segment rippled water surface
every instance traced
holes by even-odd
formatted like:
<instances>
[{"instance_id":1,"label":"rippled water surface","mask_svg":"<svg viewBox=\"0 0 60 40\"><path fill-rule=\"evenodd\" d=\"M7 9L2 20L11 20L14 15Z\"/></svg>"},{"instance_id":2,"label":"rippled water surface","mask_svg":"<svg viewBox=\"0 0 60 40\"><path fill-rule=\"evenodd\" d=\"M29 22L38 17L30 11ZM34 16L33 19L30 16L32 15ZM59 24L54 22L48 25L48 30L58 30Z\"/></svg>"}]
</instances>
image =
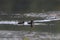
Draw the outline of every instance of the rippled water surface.
<instances>
[{"instance_id":1,"label":"rippled water surface","mask_svg":"<svg viewBox=\"0 0 60 40\"><path fill-rule=\"evenodd\" d=\"M59 34L55 34L47 32L42 32L30 31L0 31L0 40L60 40L60 34L58 33Z\"/></svg>"},{"instance_id":2,"label":"rippled water surface","mask_svg":"<svg viewBox=\"0 0 60 40\"><path fill-rule=\"evenodd\" d=\"M26 26L22 25L11 25L14 23L10 24L10 22L8 26L6 22L6 24L2 23L4 24L0 24L0 40L60 40L60 21L53 21L45 23L40 23L40 25L35 26L34 24L32 29L30 25ZM35 19L33 20L37 19L41 19L42 18L37 18L33 17L33 18L23 16L23 18L21 17L20 19L20 14L18 19L16 16L16 19L14 15L14 18L12 15L12 17L7 15L7 16L2 15L4 16L2 16L1 14L0 19L4 21L6 20L15 20L13 21L17 20L20 21L25 21L29 20L30 22L31 19ZM40 15L39 14L39 16L40 16ZM4 17L5 17L5 18L4 19ZM9 19L9 18L10 18L11 19Z\"/></svg>"}]
</instances>

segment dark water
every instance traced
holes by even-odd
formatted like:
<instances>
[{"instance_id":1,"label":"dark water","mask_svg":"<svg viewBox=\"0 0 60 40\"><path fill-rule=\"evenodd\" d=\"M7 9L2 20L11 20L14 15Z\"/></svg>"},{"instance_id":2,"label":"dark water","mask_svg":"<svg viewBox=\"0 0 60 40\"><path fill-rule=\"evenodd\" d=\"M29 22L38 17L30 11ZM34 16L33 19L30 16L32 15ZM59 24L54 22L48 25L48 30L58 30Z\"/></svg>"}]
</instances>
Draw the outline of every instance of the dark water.
<instances>
[{"instance_id":1,"label":"dark water","mask_svg":"<svg viewBox=\"0 0 60 40\"><path fill-rule=\"evenodd\" d=\"M50 22L44 23L48 25L40 25L36 26L34 25L32 29L31 26L27 26L21 25L23 26L18 25L20 26L16 25L6 25L0 24L0 39L3 40L28 40L26 39L35 40L60 40L60 21L54 21ZM31 20L33 18L30 19L30 18L27 20L27 18L19 18L21 19L15 18L9 18L9 15L7 18L6 15L4 19L4 16L3 16L1 17L0 18L2 20L16 20L21 21L25 20L26 21ZM31 36L33 32L33 36L30 37L30 34ZM34 21L35 19L33 17ZM44 24L43 22L42 24ZM3 31L2 32L2 30L3 30ZM6 30L6 31L5 32L5 30ZM8 37L9 37L9 38L8 39Z\"/></svg>"},{"instance_id":2,"label":"dark water","mask_svg":"<svg viewBox=\"0 0 60 40\"><path fill-rule=\"evenodd\" d=\"M13 30L18 31L23 30L30 31L34 31L47 32L52 32L53 33L60 32L60 22L58 21L53 22L45 23L48 25L43 25L33 26L33 28L30 27L32 26L27 26L21 25L23 26L18 25L20 26L16 25L5 25L1 24L3 25L0 24L0 30Z\"/></svg>"},{"instance_id":3,"label":"dark water","mask_svg":"<svg viewBox=\"0 0 60 40\"><path fill-rule=\"evenodd\" d=\"M44 23L48 25L44 25L34 26L32 29L31 26L25 26L21 25L23 26L13 25L2 25L4 24L0 25L0 30L13 30L17 31L24 30L29 31L27 30L31 31L35 31L48 32L52 32L53 33L60 32L60 21L51 21L53 22ZM34 19L41 19L39 18L32 18L23 16L23 17L18 18L14 18L13 15L11 18L11 15L1 15L0 18L0 20L14 20L23 21L27 21L32 19L36 20Z\"/></svg>"}]
</instances>

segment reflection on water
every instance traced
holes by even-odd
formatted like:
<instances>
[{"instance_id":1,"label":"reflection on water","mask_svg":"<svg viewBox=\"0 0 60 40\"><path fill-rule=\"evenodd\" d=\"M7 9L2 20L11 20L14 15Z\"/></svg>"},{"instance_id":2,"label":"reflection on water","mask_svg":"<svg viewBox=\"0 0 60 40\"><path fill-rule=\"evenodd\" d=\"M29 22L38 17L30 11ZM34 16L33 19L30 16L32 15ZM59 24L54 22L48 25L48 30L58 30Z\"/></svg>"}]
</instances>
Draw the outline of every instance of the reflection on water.
<instances>
[{"instance_id":1,"label":"reflection on water","mask_svg":"<svg viewBox=\"0 0 60 40\"><path fill-rule=\"evenodd\" d=\"M30 26L22 26L10 25L0 25L1 26L0 29L5 29L6 31L1 31L0 32L0 39L3 40L60 40L60 34L58 33L53 33L51 32L55 32L56 27L55 29L56 24L53 25L54 26L50 25L44 25L38 26L34 26L34 29L31 30ZM8 31L6 30L13 30L11 29L16 30L21 30L19 31ZM53 24L53 22L51 23ZM51 24L50 22L49 24ZM47 22L47 24L48 24L48 23ZM25 30L26 30L26 31L25 32Z\"/></svg>"},{"instance_id":2,"label":"reflection on water","mask_svg":"<svg viewBox=\"0 0 60 40\"><path fill-rule=\"evenodd\" d=\"M60 21L51 21L51 22L47 22L47 23L41 23L38 25L38 23L34 23L37 24L37 25L34 25L33 28L30 27L30 25L27 25L27 26L26 25L25 26L24 25L12 25L12 24L17 24L18 22L15 23L14 21L13 22L11 21L8 22L9 21L3 22L4 23L0 22L0 23L2 23L2 24L0 24L0 30L15 30L15 31L0 31L0 38L1 40L60 40L60 33L59 32L60 32ZM5 20L17 20L18 19L20 21L24 20L27 21L27 20L25 20L25 18L21 18L20 19L16 17L16 18L13 18L13 17L7 15L7 16L2 16L0 17L3 20L4 18ZM26 17L26 19L28 18L29 20L32 20L29 17ZM44 16L45 17L46 15L45 16L43 15L43 16L41 16L42 17ZM38 17L38 15L36 15ZM4 17L6 17L6 19ZM9 24L8 26L7 24ZM33 14L35 16L34 14ZM48 18L49 18L50 16ZM9 18L11 18L9 19ZM13 16L13 15L12 15ZM40 16L40 15L39 16ZM39 19L39 18L38 18ZM44 20L43 20L44 21ZM5 24L6 24L6 25ZM18 31L17 31L18 30Z\"/></svg>"},{"instance_id":3,"label":"reflection on water","mask_svg":"<svg viewBox=\"0 0 60 40\"><path fill-rule=\"evenodd\" d=\"M28 40L26 39L31 40L60 40L60 34L55 34L47 32L42 32L30 31L0 31L0 39L3 40Z\"/></svg>"}]
</instances>

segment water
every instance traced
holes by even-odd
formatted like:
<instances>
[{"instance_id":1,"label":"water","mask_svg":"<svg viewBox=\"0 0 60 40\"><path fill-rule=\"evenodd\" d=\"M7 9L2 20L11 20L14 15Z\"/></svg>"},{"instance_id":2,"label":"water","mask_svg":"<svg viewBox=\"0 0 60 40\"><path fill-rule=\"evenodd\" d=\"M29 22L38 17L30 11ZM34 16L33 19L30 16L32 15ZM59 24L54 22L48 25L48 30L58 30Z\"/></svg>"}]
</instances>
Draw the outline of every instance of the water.
<instances>
[{"instance_id":1,"label":"water","mask_svg":"<svg viewBox=\"0 0 60 40\"><path fill-rule=\"evenodd\" d=\"M25 26L21 25L23 26L13 25L7 25L1 24L0 27L0 40L60 40L60 34L58 30L59 30L60 29L59 26L58 27L59 23L58 22L60 21L55 22L57 21L53 22L45 23L48 24L48 25L43 25L35 26L32 28L29 26ZM55 24L53 25L49 25L50 24ZM57 31L58 31L58 32L57 33ZM58 28L59 28L59 29L58 29Z\"/></svg>"},{"instance_id":2,"label":"water","mask_svg":"<svg viewBox=\"0 0 60 40\"><path fill-rule=\"evenodd\" d=\"M43 32L31 31L8 31L4 30L6 31L1 30L0 33L0 40L60 40L60 34L56 33L58 34L54 34L49 32Z\"/></svg>"},{"instance_id":3,"label":"water","mask_svg":"<svg viewBox=\"0 0 60 40\"><path fill-rule=\"evenodd\" d=\"M3 40L30 40L28 39L33 40L60 40L60 21L50 21L52 22L42 23L40 24L42 25L34 25L32 29L30 25L25 26L23 25L19 25L5 24L0 24L0 39ZM28 17L22 18L13 18L9 16L1 16L0 19L4 21L8 20L11 21L11 20L16 21L16 20L20 21L24 21L22 20L26 21L33 19ZM32 18L35 20L36 19L40 19L38 18ZM4 17L5 17L5 18L4 19ZM9 18L10 18L11 19L9 19ZM27 19L28 20L26 20L26 19ZM44 24L44 25L43 26L43 24ZM45 25L46 24L48 25Z\"/></svg>"}]
</instances>

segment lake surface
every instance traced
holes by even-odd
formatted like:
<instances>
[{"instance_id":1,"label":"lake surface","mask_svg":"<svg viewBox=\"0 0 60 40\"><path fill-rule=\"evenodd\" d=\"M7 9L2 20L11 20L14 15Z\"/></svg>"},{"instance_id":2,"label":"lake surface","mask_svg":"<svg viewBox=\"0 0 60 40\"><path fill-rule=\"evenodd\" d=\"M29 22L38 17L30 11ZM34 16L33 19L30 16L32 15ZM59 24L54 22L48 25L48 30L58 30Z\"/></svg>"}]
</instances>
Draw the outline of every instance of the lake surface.
<instances>
[{"instance_id":1,"label":"lake surface","mask_svg":"<svg viewBox=\"0 0 60 40\"><path fill-rule=\"evenodd\" d=\"M52 21L52 22L42 23L42 24L47 24L47 25L37 25L37 26L34 25L32 29L30 25L29 26L24 26L24 25L22 25L20 26L20 25L12 25L12 24L0 24L0 29L1 31L0 31L0 34L1 35L0 38L1 40L4 40L5 39L5 40L27 40L30 39L30 40L60 40L59 36L60 37L60 21ZM25 18L15 18L13 17L12 19L10 15L9 16L6 16L6 15L5 16L0 16L0 20L2 20L2 21L10 20L10 21L13 20L14 21L18 20L18 21L27 21L32 19L36 20L36 19L41 19L41 18L35 18L35 17L32 18L31 17L26 17L24 16ZM30 37L30 36L27 35L35 35ZM18 36L19 34L20 36ZM14 33L15 33L15 34ZM8 35L9 34L9 35ZM13 34L14 34L14 35ZM9 37L9 38L8 37Z\"/></svg>"},{"instance_id":2,"label":"lake surface","mask_svg":"<svg viewBox=\"0 0 60 40\"><path fill-rule=\"evenodd\" d=\"M43 32L31 31L10 31L4 30L0 30L0 40L60 40L60 34L58 33L54 34L49 32Z\"/></svg>"},{"instance_id":3,"label":"lake surface","mask_svg":"<svg viewBox=\"0 0 60 40\"><path fill-rule=\"evenodd\" d=\"M50 22L44 23L48 25L39 25L35 26L35 24L32 29L30 25L28 26L20 25L16 25L8 24L10 25L6 24L0 24L0 39L3 40L60 40L60 21L54 21ZM43 22L42 24L44 24Z\"/></svg>"}]
</instances>

